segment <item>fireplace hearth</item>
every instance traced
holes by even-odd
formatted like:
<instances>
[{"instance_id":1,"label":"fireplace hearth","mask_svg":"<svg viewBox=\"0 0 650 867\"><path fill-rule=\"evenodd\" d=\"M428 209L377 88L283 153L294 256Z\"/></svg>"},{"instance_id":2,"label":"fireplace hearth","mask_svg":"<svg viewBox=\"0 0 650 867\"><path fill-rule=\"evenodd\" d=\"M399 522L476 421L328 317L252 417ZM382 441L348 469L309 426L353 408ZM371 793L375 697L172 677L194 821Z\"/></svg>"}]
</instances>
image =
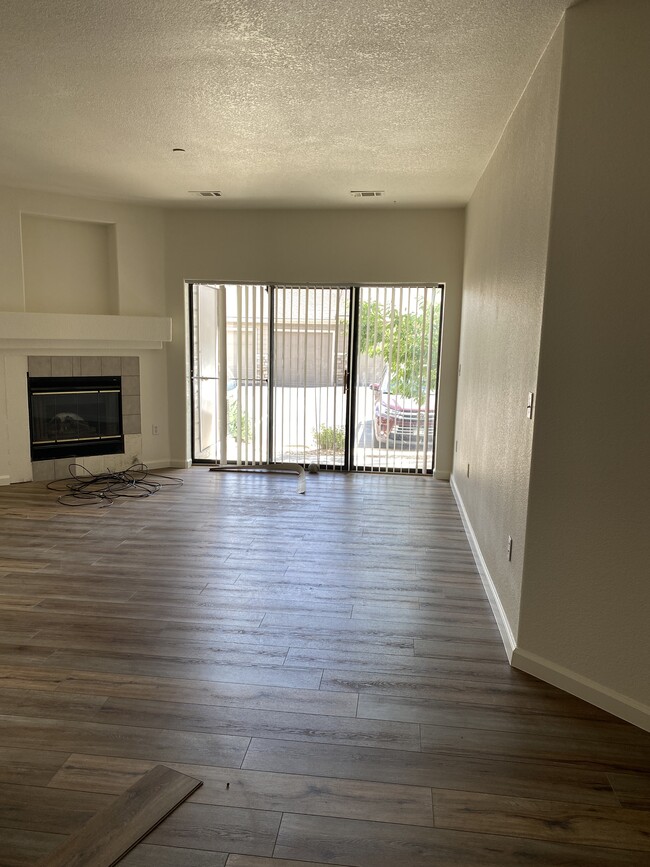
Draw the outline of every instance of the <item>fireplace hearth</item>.
<instances>
[{"instance_id":1,"label":"fireplace hearth","mask_svg":"<svg viewBox=\"0 0 650 867\"><path fill-rule=\"evenodd\" d=\"M124 451L124 439L122 419L122 399L121 376L72 377L28 377L31 458L33 462L61 458L79 458L93 455L116 454Z\"/></svg>"}]
</instances>

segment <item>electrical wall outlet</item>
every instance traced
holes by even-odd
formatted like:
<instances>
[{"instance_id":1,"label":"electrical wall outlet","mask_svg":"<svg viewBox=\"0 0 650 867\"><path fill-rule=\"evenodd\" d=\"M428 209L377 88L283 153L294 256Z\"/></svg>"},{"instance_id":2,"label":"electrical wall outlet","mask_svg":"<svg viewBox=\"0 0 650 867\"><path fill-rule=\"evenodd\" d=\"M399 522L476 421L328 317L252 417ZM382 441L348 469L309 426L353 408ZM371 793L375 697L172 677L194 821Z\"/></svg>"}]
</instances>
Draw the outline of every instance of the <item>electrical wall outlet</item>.
<instances>
[{"instance_id":1,"label":"electrical wall outlet","mask_svg":"<svg viewBox=\"0 0 650 867\"><path fill-rule=\"evenodd\" d=\"M458 440L456 440L455 443L455 450L457 453L458 449Z\"/></svg>"},{"instance_id":2,"label":"electrical wall outlet","mask_svg":"<svg viewBox=\"0 0 650 867\"><path fill-rule=\"evenodd\" d=\"M512 561L512 554L513 540L511 536L508 536L507 543L507 557L508 561Z\"/></svg>"},{"instance_id":3,"label":"electrical wall outlet","mask_svg":"<svg viewBox=\"0 0 650 867\"><path fill-rule=\"evenodd\" d=\"M470 465L468 462L467 467L467 476L469 479L470 473Z\"/></svg>"},{"instance_id":4,"label":"electrical wall outlet","mask_svg":"<svg viewBox=\"0 0 650 867\"><path fill-rule=\"evenodd\" d=\"M156 424L152 425L152 435L154 435L155 436L159 434L159 430L158 425L154 425Z\"/></svg>"}]
</instances>

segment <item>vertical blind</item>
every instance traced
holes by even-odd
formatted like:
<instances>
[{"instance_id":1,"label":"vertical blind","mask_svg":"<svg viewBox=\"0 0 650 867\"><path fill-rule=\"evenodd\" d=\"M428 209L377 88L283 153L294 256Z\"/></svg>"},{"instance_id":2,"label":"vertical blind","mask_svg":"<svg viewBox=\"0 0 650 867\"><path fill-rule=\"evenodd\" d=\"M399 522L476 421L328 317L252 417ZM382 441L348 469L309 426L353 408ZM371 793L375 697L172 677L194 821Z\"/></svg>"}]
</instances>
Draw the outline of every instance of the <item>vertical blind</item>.
<instances>
[{"instance_id":1,"label":"vertical blind","mask_svg":"<svg viewBox=\"0 0 650 867\"><path fill-rule=\"evenodd\" d=\"M356 377L351 384L349 375L353 290L349 287L318 285L197 284L192 287L194 386L194 455L198 458L252 466L274 462L294 462L334 469L355 468L378 472L430 472L433 464L439 340L442 288L433 286L359 286L356 329Z\"/></svg>"}]
</instances>

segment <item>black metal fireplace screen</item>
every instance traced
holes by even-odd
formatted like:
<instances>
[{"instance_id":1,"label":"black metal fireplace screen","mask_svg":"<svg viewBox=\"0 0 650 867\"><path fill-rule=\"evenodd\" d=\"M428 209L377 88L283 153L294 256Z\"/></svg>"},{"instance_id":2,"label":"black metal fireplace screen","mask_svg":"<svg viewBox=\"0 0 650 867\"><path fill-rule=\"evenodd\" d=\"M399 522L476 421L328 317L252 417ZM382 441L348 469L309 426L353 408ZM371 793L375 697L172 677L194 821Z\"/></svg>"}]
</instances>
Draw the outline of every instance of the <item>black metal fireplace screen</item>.
<instances>
[{"instance_id":1,"label":"black metal fireplace screen","mask_svg":"<svg viewBox=\"0 0 650 867\"><path fill-rule=\"evenodd\" d=\"M31 453L32 461L120 453L124 451L124 442L122 422L121 377L28 377Z\"/></svg>"}]
</instances>

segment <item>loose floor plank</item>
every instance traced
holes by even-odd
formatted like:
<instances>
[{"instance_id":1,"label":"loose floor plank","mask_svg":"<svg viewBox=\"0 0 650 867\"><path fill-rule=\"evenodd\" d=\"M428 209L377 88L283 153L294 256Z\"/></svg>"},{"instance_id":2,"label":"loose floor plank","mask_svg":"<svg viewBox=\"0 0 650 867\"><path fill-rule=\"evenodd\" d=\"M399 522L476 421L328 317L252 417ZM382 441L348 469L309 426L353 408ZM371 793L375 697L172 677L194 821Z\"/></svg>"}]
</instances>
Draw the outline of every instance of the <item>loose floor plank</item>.
<instances>
[{"instance_id":1,"label":"loose floor plank","mask_svg":"<svg viewBox=\"0 0 650 867\"><path fill-rule=\"evenodd\" d=\"M144 775L109 806L94 815L79 832L69 839L42 863L42 867L110 867L118 861L165 818L197 788L201 785L201 781L172 770L162 765L158 765Z\"/></svg>"}]
</instances>

